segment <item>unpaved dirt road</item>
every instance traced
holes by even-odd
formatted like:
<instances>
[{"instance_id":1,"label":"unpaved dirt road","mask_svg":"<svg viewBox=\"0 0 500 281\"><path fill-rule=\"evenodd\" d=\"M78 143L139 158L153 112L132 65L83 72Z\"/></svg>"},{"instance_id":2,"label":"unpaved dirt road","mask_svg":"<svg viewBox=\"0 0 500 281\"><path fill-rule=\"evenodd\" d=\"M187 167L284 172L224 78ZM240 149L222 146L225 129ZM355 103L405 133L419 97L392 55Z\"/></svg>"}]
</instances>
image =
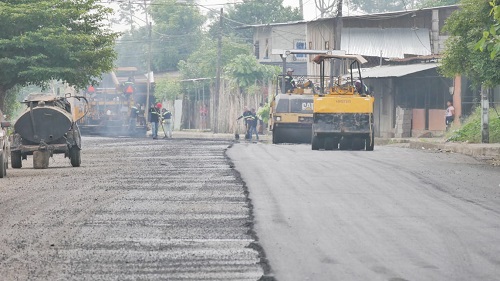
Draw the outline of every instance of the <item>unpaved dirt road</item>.
<instances>
[{"instance_id":1,"label":"unpaved dirt road","mask_svg":"<svg viewBox=\"0 0 500 281\"><path fill-rule=\"evenodd\" d=\"M280 281L329 280L500 280L500 169L461 155L425 152L393 147L377 147L375 152L325 151L312 151L308 145L283 145L237 144L227 152L247 184L254 207L255 228L275 276Z\"/></svg>"},{"instance_id":2,"label":"unpaved dirt road","mask_svg":"<svg viewBox=\"0 0 500 281\"><path fill-rule=\"evenodd\" d=\"M30 169L31 159L22 162L25 167L19 170L9 169L7 178L0 179L0 280L258 280L263 274L258 252L252 248L251 211L241 182L223 153L230 143L223 141L197 140L172 140L84 138L81 168L72 168L67 159L57 155L47 171Z\"/></svg>"}]
</instances>

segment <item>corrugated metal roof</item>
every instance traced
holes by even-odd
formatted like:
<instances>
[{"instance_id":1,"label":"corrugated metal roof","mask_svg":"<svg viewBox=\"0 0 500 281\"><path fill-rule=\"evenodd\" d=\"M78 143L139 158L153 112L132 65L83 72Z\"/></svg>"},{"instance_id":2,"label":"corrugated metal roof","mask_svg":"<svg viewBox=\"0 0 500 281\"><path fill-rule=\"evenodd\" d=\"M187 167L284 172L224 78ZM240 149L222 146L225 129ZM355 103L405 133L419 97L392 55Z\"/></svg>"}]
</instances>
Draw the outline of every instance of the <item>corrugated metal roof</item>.
<instances>
[{"instance_id":1,"label":"corrugated metal roof","mask_svg":"<svg viewBox=\"0 0 500 281\"><path fill-rule=\"evenodd\" d=\"M341 50L345 50L350 54L359 54L365 56L370 56L379 57L382 50L382 57L389 58L404 58L405 54L412 55L432 55L431 49L430 34L428 29L393 28L382 29L378 28L344 28L342 32Z\"/></svg>"},{"instance_id":2,"label":"corrugated metal roof","mask_svg":"<svg viewBox=\"0 0 500 281\"><path fill-rule=\"evenodd\" d=\"M408 65L388 66L375 67L366 69L362 69L362 75L363 79L372 78L381 78L402 77L411 74L431 69L439 67L437 63L427 63L423 64L412 64Z\"/></svg>"},{"instance_id":3,"label":"corrugated metal roof","mask_svg":"<svg viewBox=\"0 0 500 281\"><path fill-rule=\"evenodd\" d=\"M304 24L309 22L304 20L300 20L298 21L294 21L275 23L259 24L255 24L243 25L235 28L238 29L257 28L260 27L268 27L287 26L291 25Z\"/></svg>"},{"instance_id":4,"label":"corrugated metal roof","mask_svg":"<svg viewBox=\"0 0 500 281\"><path fill-rule=\"evenodd\" d=\"M395 11L378 13L368 14L363 14L351 15L343 16L343 19L357 19L380 20L386 19L389 17L397 17L406 15L411 14L417 12L431 10L437 10L447 8L458 8L460 5L447 5L443 6L424 8L414 9L402 11ZM307 23L318 22L335 19L335 17L324 17L326 18L321 18L310 20L304 20L294 21L279 23L255 24L244 25L236 28L240 29L260 27L267 26L294 25L293 24Z\"/></svg>"}]
</instances>

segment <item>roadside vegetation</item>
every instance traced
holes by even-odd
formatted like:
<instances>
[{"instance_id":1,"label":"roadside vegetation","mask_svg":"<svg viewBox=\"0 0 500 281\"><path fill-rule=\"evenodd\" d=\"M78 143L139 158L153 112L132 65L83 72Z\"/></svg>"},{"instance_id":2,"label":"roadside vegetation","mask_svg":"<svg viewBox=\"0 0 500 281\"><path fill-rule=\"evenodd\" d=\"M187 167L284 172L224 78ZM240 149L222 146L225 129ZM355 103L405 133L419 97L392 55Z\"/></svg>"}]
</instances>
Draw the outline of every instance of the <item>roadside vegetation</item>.
<instances>
[{"instance_id":1,"label":"roadside vegetation","mask_svg":"<svg viewBox=\"0 0 500 281\"><path fill-rule=\"evenodd\" d=\"M481 143L481 110L478 106L474 111L465 121L461 128L450 131L447 135L447 141L463 142L476 143ZM490 109L490 118L489 122L490 128L490 143L500 143L500 117L494 109Z\"/></svg>"},{"instance_id":2,"label":"roadside vegetation","mask_svg":"<svg viewBox=\"0 0 500 281\"><path fill-rule=\"evenodd\" d=\"M67 1L51 0L26 0L22 1L0 1L0 109L11 115L15 110L16 99L21 92L19 87L32 86L48 87L49 81L55 80L65 82L77 88L83 88L94 81L103 73L113 68L116 55L114 47L118 34L106 27L106 20L113 14L112 10L106 7L96 0Z\"/></svg>"}]
</instances>

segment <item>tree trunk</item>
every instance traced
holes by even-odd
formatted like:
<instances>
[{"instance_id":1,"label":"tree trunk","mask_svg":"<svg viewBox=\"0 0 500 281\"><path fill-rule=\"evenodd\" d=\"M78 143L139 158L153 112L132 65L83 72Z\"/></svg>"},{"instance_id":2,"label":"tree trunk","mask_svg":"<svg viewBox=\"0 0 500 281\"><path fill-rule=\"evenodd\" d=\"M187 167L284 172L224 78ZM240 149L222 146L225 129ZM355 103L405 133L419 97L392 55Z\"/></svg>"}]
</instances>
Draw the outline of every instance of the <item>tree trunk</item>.
<instances>
[{"instance_id":1,"label":"tree trunk","mask_svg":"<svg viewBox=\"0 0 500 281\"><path fill-rule=\"evenodd\" d=\"M489 91L490 89L483 85L481 87L481 127L482 143L489 143Z\"/></svg>"},{"instance_id":2,"label":"tree trunk","mask_svg":"<svg viewBox=\"0 0 500 281\"><path fill-rule=\"evenodd\" d=\"M0 85L0 109L2 112L5 111L5 100L7 95L7 91L6 91L4 86Z\"/></svg>"}]
</instances>

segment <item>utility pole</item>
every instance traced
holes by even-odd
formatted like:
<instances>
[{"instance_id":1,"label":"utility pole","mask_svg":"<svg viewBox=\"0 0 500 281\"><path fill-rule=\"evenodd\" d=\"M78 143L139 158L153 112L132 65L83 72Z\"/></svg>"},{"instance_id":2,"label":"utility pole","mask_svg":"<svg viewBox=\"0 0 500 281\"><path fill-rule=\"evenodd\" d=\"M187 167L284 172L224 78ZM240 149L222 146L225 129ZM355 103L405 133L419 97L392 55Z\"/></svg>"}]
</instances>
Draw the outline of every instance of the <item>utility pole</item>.
<instances>
[{"instance_id":1,"label":"utility pole","mask_svg":"<svg viewBox=\"0 0 500 281\"><path fill-rule=\"evenodd\" d=\"M221 83L221 67L222 45L222 41L223 19L223 7L220 10L220 19L218 35L218 47L217 51L216 74L215 88L214 105L214 111L213 109L214 119L213 117L214 122L213 127L214 133L219 133L219 122L218 118L219 110L219 102Z\"/></svg>"},{"instance_id":2,"label":"utility pole","mask_svg":"<svg viewBox=\"0 0 500 281\"><path fill-rule=\"evenodd\" d=\"M146 7L147 7L146 0L144 0L145 14L146 18L146 22L148 26L148 48L147 75L147 82L146 97L145 116L146 122L149 122L149 114L150 100L150 96L151 76L151 46L152 42L151 37L152 29L152 25L148 20L148 15Z\"/></svg>"},{"instance_id":3,"label":"utility pole","mask_svg":"<svg viewBox=\"0 0 500 281\"><path fill-rule=\"evenodd\" d=\"M490 89L488 88L483 84L481 87L481 127L482 143L489 143L489 95Z\"/></svg>"},{"instance_id":4,"label":"utility pole","mask_svg":"<svg viewBox=\"0 0 500 281\"><path fill-rule=\"evenodd\" d=\"M337 5L337 14L335 19L336 25L335 23L334 45L334 50L341 50L341 35L343 27L343 0L338 0ZM330 87L333 87L334 79L334 77L340 77L341 73L340 74L342 60L337 59L332 62L330 62Z\"/></svg>"},{"instance_id":5,"label":"utility pole","mask_svg":"<svg viewBox=\"0 0 500 281\"><path fill-rule=\"evenodd\" d=\"M150 98L151 78L151 48L152 42L151 38L151 34L152 24L148 22L148 51L147 76L147 84L146 95L147 93L146 100L146 110L145 108L146 116L146 121L149 122L149 114L146 112L149 110L150 102Z\"/></svg>"},{"instance_id":6,"label":"utility pole","mask_svg":"<svg viewBox=\"0 0 500 281\"><path fill-rule=\"evenodd\" d=\"M303 19L305 18L304 15L304 7L303 0L299 0L299 9Z\"/></svg>"},{"instance_id":7,"label":"utility pole","mask_svg":"<svg viewBox=\"0 0 500 281\"><path fill-rule=\"evenodd\" d=\"M133 21L133 14L131 0L129 0L129 6L128 6L130 14L130 19L131 31L134 30Z\"/></svg>"}]
</instances>

